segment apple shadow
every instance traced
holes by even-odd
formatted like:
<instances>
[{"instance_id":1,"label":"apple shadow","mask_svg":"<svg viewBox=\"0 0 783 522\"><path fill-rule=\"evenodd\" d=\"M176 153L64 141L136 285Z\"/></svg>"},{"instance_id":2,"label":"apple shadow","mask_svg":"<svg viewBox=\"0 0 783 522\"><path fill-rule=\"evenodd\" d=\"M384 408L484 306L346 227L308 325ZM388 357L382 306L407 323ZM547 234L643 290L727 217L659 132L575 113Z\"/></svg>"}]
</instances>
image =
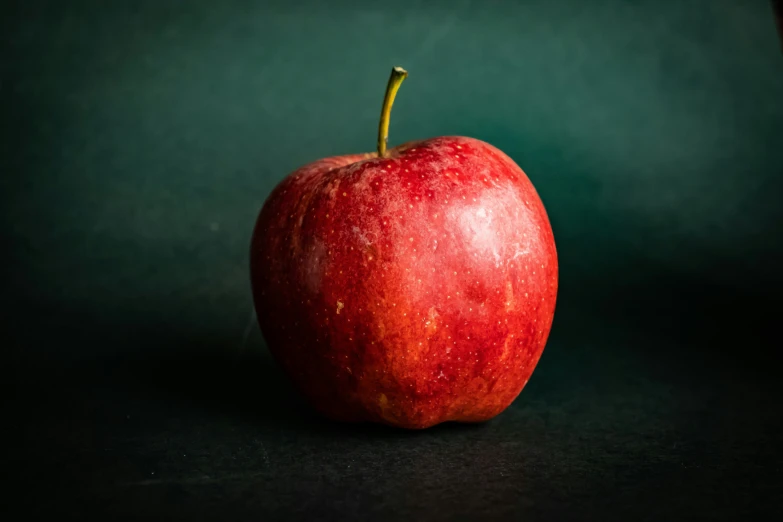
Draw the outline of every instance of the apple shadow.
<instances>
[{"instance_id":1,"label":"apple shadow","mask_svg":"<svg viewBox=\"0 0 783 522\"><path fill-rule=\"evenodd\" d=\"M46 382L46 387L28 388L26 404L28 414L34 416L35 412L58 415L70 411L74 404L94 402L97 396L102 404L96 413L103 415L109 408L151 409L157 412L195 412L198 418L219 418L264 430L293 430L300 433L335 435L345 434L383 438L411 437L427 433L479 430L487 424L444 423L428 430L408 430L372 423L340 423L323 417L310 407L269 354L256 324L243 351L236 352L237 338L233 334L185 324L147 326L129 325L125 329L104 323L99 315L92 315L68 322L93 325L88 333L68 341L94 345L115 344L116 353L82 360L37 360L21 366L17 374L21 382L34 374L37 382Z\"/></svg>"},{"instance_id":2,"label":"apple shadow","mask_svg":"<svg viewBox=\"0 0 783 522\"><path fill-rule=\"evenodd\" d=\"M115 381L136 396L145 395L156 401L190 405L211 416L229 416L239 422L267 429L274 428L314 434L337 435L356 435L381 438L413 437L426 433L479 430L487 424L444 423L427 430L409 430L372 423L347 423L330 420L317 413L298 392L261 342L256 343L240 356L233 356L230 350L236 343L233 338L230 343L217 341L209 348L190 355L169 354L161 356L140 355L124 360ZM179 342L186 346L192 341L184 335ZM173 347L177 341L171 341Z\"/></svg>"}]
</instances>

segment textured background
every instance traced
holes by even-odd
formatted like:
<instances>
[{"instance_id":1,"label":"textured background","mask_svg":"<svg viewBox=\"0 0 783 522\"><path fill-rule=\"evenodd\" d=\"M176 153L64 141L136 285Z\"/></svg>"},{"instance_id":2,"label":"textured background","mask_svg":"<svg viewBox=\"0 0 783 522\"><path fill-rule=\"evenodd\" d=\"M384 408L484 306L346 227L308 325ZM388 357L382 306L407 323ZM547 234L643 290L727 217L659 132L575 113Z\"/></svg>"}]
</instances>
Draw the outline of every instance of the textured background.
<instances>
[{"instance_id":1,"label":"textured background","mask_svg":"<svg viewBox=\"0 0 783 522\"><path fill-rule=\"evenodd\" d=\"M312 2L34 1L9 3L2 8L0 196L4 249L6 348L5 471L19 488L14 498L27 510L134 518L265 518L419 519L647 517L656 520L700 516L732 519L781 509L779 342L783 207L783 58L770 4L761 1L482 1ZM539 190L553 224L561 262L561 292L550 342L528 387L507 413L480 427L445 426L421 433L339 426L317 419L298 400L269 360L252 315L247 266L249 239L256 214L272 187L294 168L322 156L372 150L387 73L397 63L411 72L395 103L389 143L446 134L469 135L496 144L519 163Z\"/></svg>"}]
</instances>

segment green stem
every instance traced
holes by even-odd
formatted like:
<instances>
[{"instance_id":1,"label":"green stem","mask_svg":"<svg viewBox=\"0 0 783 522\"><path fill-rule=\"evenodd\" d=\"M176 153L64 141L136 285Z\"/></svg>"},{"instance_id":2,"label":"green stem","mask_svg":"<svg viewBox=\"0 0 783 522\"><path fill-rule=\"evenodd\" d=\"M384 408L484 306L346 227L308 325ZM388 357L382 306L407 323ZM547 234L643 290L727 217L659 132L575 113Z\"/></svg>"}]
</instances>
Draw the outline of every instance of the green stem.
<instances>
[{"instance_id":1,"label":"green stem","mask_svg":"<svg viewBox=\"0 0 783 522\"><path fill-rule=\"evenodd\" d=\"M380 118L377 147L377 152L379 157L385 157L387 148L388 134L390 119L390 113L397 92L404 79L407 77L407 71L398 66L393 68L387 85Z\"/></svg>"}]
</instances>

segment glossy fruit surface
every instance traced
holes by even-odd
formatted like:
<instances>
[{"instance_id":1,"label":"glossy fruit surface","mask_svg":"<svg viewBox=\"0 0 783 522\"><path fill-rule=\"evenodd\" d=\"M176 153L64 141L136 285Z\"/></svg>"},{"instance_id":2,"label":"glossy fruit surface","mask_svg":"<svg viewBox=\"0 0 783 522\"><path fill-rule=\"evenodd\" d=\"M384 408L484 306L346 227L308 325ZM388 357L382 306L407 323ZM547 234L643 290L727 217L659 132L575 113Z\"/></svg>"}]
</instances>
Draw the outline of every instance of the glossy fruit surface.
<instances>
[{"instance_id":1,"label":"glossy fruit surface","mask_svg":"<svg viewBox=\"0 0 783 522\"><path fill-rule=\"evenodd\" d=\"M271 353L318 412L336 420L377 422L408 428L423 428L447 421L477 422L490 419L508 407L528 381L544 349L553 320L558 282L557 256L552 232L543 204L527 176L508 156L486 142L464 137L441 137L407 144L379 154L363 154L322 159L298 169L280 183L266 201L256 223L251 246L251 277L258 320Z\"/></svg>"}]
</instances>

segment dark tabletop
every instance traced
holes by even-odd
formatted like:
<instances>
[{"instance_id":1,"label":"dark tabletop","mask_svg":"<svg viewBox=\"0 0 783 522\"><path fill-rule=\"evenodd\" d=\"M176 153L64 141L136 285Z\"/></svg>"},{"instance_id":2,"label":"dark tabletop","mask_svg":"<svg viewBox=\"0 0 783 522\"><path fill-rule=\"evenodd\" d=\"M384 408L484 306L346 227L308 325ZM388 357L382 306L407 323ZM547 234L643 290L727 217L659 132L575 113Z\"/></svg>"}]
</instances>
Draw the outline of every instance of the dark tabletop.
<instances>
[{"instance_id":1,"label":"dark tabletop","mask_svg":"<svg viewBox=\"0 0 783 522\"><path fill-rule=\"evenodd\" d=\"M10 2L2 10L0 189L5 268L2 442L3 510L22 509L20 520L47 513L105 520L695 520L740 520L783 512L780 325L783 207L783 55L770 3L728 0L680 1L366 2L174 2ZM249 239L256 214L272 187L297 166L320 157L373 150L382 94L391 65L409 69L392 115L390 144L451 133L476 137L502 148L528 172L549 212L560 254L561 291L550 341L528 387L506 412L483 426L446 425L420 432L330 423L312 415L270 359L252 313L248 268Z\"/></svg>"}]
</instances>

